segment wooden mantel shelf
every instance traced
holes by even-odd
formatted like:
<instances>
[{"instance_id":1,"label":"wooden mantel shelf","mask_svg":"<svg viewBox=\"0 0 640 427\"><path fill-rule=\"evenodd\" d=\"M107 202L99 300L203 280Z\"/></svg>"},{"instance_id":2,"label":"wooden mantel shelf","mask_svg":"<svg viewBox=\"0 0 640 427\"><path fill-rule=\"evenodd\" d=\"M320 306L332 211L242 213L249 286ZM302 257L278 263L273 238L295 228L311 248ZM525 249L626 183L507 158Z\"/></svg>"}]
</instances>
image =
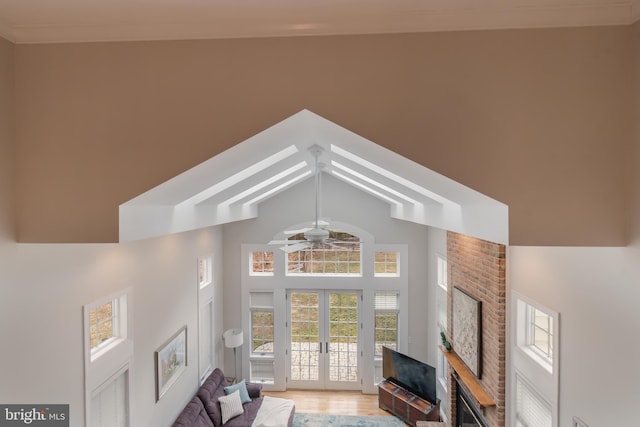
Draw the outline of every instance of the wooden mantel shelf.
<instances>
[{"instance_id":1,"label":"wooden mantel shelf","mask_svg":"<svg viewBox=\"0 0 640 427\"><path fill-rule=\"evenodd\" d=\"M477 401L481 408L496 406L495 402L482 386L475 376L466 366L454 351L446 351L440 345L440 349L443 353L449 364L457 374L460 380L464 383L468 390Z\"/></svg>"}]
</instances>

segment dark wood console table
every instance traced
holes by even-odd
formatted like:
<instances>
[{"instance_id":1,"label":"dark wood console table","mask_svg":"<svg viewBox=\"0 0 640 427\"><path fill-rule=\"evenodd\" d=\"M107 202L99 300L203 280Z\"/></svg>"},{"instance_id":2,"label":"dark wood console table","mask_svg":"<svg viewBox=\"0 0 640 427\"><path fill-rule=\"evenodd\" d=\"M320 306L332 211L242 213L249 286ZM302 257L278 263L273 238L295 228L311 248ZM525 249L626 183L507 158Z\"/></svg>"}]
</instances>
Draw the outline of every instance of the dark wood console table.
<instances>
[{"instance_id":1,"label":"dark wood console table","mask_svg":"<svg viewBox=\"0 0 640 427\"><path fill-rule=\"evenodd\" d=\"M378 385L379 399L379 407L387 411L400 418L405 422L413 426L416 426L417 421L439 421L439 406L431 403L419 397L405 389L389 381L383 381Z\"/></svg>"}]
</instances>

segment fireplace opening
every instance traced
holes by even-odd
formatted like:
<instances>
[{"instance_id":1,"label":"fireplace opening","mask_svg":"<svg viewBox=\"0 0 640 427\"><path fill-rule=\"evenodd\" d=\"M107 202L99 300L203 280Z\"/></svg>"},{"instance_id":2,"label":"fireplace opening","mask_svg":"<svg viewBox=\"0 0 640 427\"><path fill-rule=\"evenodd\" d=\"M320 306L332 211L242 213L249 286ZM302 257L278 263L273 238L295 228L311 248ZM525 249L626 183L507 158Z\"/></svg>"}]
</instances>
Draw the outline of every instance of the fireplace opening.
<instances>
[{"instance_id":1,"label":"fireplace opening","mask_svg":"<svg viewBox=\"0 0 640 427\"><path fill-rule=\"evenodd\" d=\"M456 405L457 409L456 418L456 427L488 427L488 426L473 404L464 391L461 385L458 382L456 389L457 389L456 396Z\"/></svg>"}]
</instances>

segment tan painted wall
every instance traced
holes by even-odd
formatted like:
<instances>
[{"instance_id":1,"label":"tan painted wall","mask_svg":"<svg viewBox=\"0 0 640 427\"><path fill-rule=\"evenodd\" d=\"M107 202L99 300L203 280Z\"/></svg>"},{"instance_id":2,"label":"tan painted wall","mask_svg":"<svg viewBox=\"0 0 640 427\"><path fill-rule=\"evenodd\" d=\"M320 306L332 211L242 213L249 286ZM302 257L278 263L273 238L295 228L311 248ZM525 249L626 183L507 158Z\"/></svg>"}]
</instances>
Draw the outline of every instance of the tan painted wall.
<instances>
[{"instance_id":1,"label":"tan painted wall","mask_svg":"<svg viewBox=\"0 0 640 427\"><path fill-rule=\"evenodd\" d=\"M629 187L626 173L630 135L631 27L601 27L597 28L439 33L396 35L161 42L45 45L16 45L18 240L25 242L116 241L118 205L304 108L509 205L511 244L524 245L619 245L627 243L626 212Z\"/></svg>"},{"instance_id":2,"label":"tan painted wall","mask_svg":"<svg viewBox=\"0 0 640 427\"><path fill-rule=\"evenodd\" d=\"M633 246L640 249L640 21L637 21L633 27L634 52L633 83L634 104L632 121L634 125L633 144L633 164L632 168L633 198L633 207L631 211L631 241Z\"/></svg>"},{"instance_id":3,"label":"tan painted wall","mask_svg":"<svg viewBox=\"0 0 640 427\"><path fill-rule=\"evenodd\" d=\"M14 146L15 142L14 129L14 76L13 45L0 37L0 244L5 241L15 241L15 182L14 175L15 157Z\"/></svg>"}]
</instances>

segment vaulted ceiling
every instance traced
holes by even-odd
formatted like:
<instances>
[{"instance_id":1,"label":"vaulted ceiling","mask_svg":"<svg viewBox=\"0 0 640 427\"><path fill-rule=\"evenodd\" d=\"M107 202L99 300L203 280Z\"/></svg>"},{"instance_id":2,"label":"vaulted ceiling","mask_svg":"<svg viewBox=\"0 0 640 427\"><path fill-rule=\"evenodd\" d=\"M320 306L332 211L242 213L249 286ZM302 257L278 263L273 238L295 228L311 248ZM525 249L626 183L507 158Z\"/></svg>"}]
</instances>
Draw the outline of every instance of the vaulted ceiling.
<instances>
[{"instance_id":1,"label":"vaulted ceiling","mask_svg":"<svg viewBox=\"0 0 640 427\"><path fill-rule=\"evenodd\" d=\"M640 0L355 0L268 0L126 0L0 0L0 36L17 43L188 39L346 34L362 34L484 29L562 27L630 24L640 16Z\"/></svg>"},{"instance_id":2,"label":"vaulted ceiling","mask_svg":"<svg viewBox=\"0 0 640 427\"><path fill-rule=\"evenodd\" d=\"M148 238L258 217L259 204L307 179L314 177L317 153L318 164L322 171L386 203L393 218L450 230L501 243L508 244L508 211L507 206L409 160L323 118L307 110L303 110L294 115L120 206L120 242Z\"/></svg>"}]
</instances>

